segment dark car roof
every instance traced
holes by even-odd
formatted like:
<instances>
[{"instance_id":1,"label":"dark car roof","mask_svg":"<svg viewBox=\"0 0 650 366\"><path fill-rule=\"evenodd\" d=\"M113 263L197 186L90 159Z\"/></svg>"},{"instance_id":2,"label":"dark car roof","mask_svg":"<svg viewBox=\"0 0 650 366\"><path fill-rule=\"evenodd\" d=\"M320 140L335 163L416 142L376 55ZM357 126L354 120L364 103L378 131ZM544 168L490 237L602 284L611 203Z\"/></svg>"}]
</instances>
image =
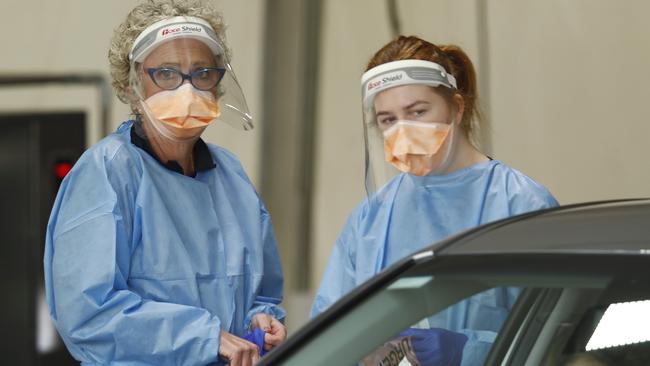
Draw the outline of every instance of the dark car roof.
<instances>
[{"instance_id":1,"label":"dark car roof","mask_svg":"<svg viewBox=\"0 0 650 366\"><path fill-rule=\"evenodd\" d=\"M436 255L479 254L567 253L596 254L650 254L650 199L636 199L599 202L564 206L517 216L473 229L429 247Z\"/></svg>"}]
</instances>

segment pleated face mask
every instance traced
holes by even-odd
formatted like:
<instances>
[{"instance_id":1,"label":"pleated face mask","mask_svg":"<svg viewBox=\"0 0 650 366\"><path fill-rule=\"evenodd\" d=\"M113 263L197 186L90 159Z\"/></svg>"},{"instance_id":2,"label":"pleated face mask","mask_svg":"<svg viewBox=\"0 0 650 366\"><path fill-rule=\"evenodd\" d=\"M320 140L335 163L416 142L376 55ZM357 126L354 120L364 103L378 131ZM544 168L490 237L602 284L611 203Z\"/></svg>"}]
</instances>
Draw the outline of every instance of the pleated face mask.
<instances>
[{"instance_id":1,"label":"pleated face mask","mask_svg":"<svg viewBox=\"0 0 650 366\"><path fill-rule=\"evenodd\" d=\"M423 122L400 120L383 132L384 138L384 146L385 160L401 171L420 176L425 176L448 164L450 148L440 151L450 133L453 124Z\"/></svg>"},{"instance_id":2,"label":"pleated face mask","mask_svg":"<svg viewBox=\"0 0 650 366\"><path fill-rule=\"evenodd\" d=\"M186 83L174 90L163 90L147 98L142 104L145 113L159 133L170 139L180 141L190 139L200 135L205 128L220 116L220 106L214 95L210 92L196 89L190 83Z\"/></svg>"}]
</instances>

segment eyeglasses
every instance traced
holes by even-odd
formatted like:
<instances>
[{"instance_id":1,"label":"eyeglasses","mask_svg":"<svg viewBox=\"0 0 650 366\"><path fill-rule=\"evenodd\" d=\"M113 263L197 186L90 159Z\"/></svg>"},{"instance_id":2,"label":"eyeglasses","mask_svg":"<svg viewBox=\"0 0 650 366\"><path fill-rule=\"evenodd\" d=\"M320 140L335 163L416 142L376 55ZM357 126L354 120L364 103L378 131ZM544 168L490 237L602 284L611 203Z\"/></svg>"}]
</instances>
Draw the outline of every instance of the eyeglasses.
<instances>
[{"instance_id":1,"label":"eyeglasses","mask_svg":"<svg viewBox=\"0 0 650 366\"><path fill-rule=\"evenodd\" d=\"M200 90L207 91L217 86L225 74L225 68L210 67L197 69L189 74L185 74L178 70L173 68L162 67L160 68L146 68L147 72L155 84L159 87L166 90L174 90L181 86L185 80L190 80L190 83L196 88Z\"/></svg>"}]
</instances>

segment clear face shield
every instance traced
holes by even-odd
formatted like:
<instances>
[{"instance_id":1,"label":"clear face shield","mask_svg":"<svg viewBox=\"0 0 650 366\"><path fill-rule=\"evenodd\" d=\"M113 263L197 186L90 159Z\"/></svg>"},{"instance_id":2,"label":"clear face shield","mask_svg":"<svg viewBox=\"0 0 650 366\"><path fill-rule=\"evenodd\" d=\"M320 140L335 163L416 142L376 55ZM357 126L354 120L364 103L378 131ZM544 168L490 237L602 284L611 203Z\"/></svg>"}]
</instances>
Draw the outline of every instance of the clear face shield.
<instances>
[{"instance_id":1,"label":"clear face shield","mask_svg":"<svg viewBox=\"0 0 650 366\"><path fill-rule=\"evenodd\" d=\"M253 128L252 117L248 109L245 98L226 55L224 47L209 24L200 18L179 16L163 20L148 26L136 39L129 55L130 61L130 84L137 99L138 106L143 116L150 121L158 132L170 139L180 141L196 137L211 123L217 120L225 122L234 127L249 130Z\"/></svg>"},{"instance_id":2,"label":"clear face shield","mask_svg":"<svg viewBox=\"0 0 650 366\"><path fill-rule=\"evenodd\" d=\"M366 72L362 77L363 112L366 150L366 189L369 197L375 197L387 183L400 174L408 174L414 176L424 176L437 175L446 173L454 154L459 121L454 121L455 111L449 97L453 95L456 88L456 79L441 66L433 62L418 60L401 60L380 65Z\"/></svg>"}]
</instances>

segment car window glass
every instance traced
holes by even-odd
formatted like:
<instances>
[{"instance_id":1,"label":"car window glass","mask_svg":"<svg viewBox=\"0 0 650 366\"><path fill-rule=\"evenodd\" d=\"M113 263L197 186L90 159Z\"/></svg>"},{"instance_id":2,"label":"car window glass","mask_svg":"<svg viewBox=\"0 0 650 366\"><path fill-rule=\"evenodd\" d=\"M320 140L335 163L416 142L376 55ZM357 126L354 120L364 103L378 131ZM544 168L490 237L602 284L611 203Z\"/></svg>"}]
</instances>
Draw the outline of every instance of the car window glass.
<instances>
[{"instance_id":1,"label":"car window glass","mask_svg":"<svg viewBox=\"0 0 650 366\"><path fill-rule=\"evenodd\" d=\"M362 359L359 364L364 366L451 365L482 365L500 329L522 290L514 287L498 287L487 290L466 298L439 312L430 315L400 332Z\"/></svg>"},{"instance_id":2,"label":"car window glass","mask_svg":"<svg viewBox=\"0 0 650 366\"><path fill-rule=\"evenodd\" d=\"M510 349L511 357L507 357L507 365L531 364L547 366L633 366L650 365L650 287L647 282L634 279L617 279L605 287L575 287L568 285L562 289L541 289L534 305L528 308L529 312L527 319L516 326L521 337L501 344ZM492 364L502 364L496 356L500 352L491 352ZM506 321L501 333L507 333L513 318Z\"/></svg>"},{"instance_id":3,"label":"car window glass","mask_svg":"<svg viewBox=\"0 0 650 366\"><path fill-rule=\"evenodd\" d=\"M559 364L563 366L578 366L582 365L599 366L633 366L650 365L650 300L636 300L630 301L605 303L599 302L592 304L584 311L575 315L576 325L570 337L565 341L558 337L553 341L561 347L549 347L563 350L557 356L548 351L545 360L545 364ZM570 320L564 320L565 324L570 324Z\"/></svg>"}]
</instances>

